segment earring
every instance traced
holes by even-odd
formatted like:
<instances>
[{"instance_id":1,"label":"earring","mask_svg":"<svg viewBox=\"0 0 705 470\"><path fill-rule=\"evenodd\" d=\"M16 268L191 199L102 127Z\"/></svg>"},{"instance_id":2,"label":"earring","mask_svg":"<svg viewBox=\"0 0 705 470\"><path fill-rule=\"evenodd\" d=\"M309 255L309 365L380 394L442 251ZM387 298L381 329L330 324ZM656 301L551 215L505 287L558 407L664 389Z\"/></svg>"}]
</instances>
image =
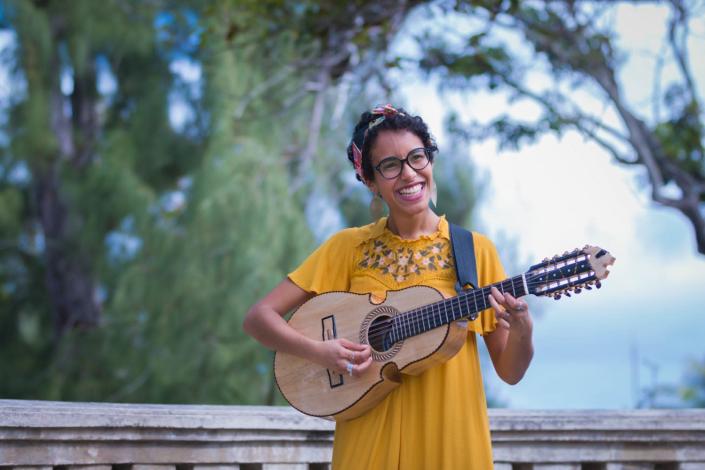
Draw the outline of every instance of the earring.
<instances>
[{"instance_id":1,"label":"earring","mask_svg":"<svg viewBox=\"0 0 705 470\"><path fill-rule=\"evenodd\" d=\"M430 198L433 205L434 209L437 208L437 187L434 181L433 180L432 184Z\"/></svg>"},{"instance_id":2,"label":"earring","mask_svg":"<svg viewBox=\"0 0 705 470\"><path fill-rule=\"evenodd\" d=\"M376 220L380 218L384 215L384 207L383 200L379 193L373 193L373 197L370 203L369 208L372 219Z\"/></svg>"}]
</instances>

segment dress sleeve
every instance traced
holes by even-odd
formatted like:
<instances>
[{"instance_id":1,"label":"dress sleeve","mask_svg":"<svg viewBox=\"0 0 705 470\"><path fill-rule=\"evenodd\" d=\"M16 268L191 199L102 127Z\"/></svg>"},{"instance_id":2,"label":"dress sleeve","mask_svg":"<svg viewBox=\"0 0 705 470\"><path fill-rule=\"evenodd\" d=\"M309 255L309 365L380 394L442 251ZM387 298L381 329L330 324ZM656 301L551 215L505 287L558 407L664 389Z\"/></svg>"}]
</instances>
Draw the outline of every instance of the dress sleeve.
<instances>
[{"instance_id":1,"label":"dress sleeve","mask_svg":"<svg viewBox=\"0 0 705 470\"><path fill-rule=\"evenodd\" d=\"M483 235L473 232L474 249L478 273L478 282L482 287L504 280L506 275L494 245L488 238ZM495 330L497 321L493 310L490 308L480 312L479 316L474 321L470 322L469 329L481 335L487 334Z\"/></svg>"},{"instance_id":2,"label":"dress sleeve","mask_svg":"<svg viewBox=\"0 0 705 470\"><path fill-rule=\"evenodd\" d=\"M316 294L334 291L349 291L352 270L354 243L354 237L351 236L350 228L335 234L321 245L292 272L287 275L289 279L305 291Z\"/></svg>"}]
</instances>

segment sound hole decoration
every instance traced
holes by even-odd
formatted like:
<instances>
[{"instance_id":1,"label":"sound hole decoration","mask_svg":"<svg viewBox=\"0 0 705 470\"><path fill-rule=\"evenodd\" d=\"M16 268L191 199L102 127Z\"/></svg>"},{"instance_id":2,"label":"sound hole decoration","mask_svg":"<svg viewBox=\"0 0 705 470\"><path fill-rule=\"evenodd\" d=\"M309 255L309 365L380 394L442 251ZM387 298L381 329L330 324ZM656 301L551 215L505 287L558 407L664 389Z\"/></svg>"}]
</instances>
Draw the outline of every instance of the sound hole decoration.
<instances>
[{"instance_id":1,"label":"sound hole decoration","mask_svg":"<svg viewBox=\"0 0 705 470\"><path fill-rule=\"evenodd\" d=\"M387 361L396 355L403 345L403 341L399 341L388 347L387 339L391 330L393 317L400 312L392 306L380 306L367 314L361 325L360 332L360 343L371 345L373 359L376 361Z\"/></svg>"}]
</instances>

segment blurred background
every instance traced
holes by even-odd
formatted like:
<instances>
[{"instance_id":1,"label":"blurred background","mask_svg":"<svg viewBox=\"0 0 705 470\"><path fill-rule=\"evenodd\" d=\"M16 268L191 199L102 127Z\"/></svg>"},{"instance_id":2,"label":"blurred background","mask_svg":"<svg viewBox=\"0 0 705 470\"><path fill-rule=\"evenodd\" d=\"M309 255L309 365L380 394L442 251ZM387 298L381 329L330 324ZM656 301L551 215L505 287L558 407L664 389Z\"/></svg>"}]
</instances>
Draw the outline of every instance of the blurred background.
<instances>
[{"instance_id":1,"label":"blurred background","mask_svg":"<svg viewBox=\"0 0 705 470\"><path fill-rule=\"evenodd\" d=\"M530 299L535 316L535 359L524 380L513 388L498 382L481 346L490 405L523 408L600 408L703 407L705 401L705 209L705 133L702 103L705 92L705 1L656 2L395 0L342 2L262 0L177 1L0 0L0 398L167 403L284 404L272 380L271 353L246 336L239 327L246 310L338 228L370 223L368 191L355 178L344 151L361 112L387 101L424 117L439 142L440 154L434 169L439 188L439 211L457 223L492 237L510 274L518 274L542 259L590 243L609 249L618 259L602 289L564 300Z\"/></svg>"}]
</instances>

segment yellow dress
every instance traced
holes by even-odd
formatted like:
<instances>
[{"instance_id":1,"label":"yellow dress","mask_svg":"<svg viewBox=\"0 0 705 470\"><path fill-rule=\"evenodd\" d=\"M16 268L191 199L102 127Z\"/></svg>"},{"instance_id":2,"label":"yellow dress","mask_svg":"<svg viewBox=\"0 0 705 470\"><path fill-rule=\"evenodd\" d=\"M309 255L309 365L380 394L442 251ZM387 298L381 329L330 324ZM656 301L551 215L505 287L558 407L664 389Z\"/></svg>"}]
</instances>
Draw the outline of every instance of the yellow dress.
<instances>
[{"instance_id":1,"label":"yellow dress","mask_svg":"<svg viewBox=\"0 0 705 470\"><path fill-rule=\"evenodd\" d=\"M494 330L496 322L493 312L487 309L468 325L467 342L453 358L416 376L403 375L403 383L371 410L356 419L336 422L332 464L334 470L361 469L450 469L487 470L492 468L491 445L485 399L476 344L476 333L485 334ZM332 236L304 261L289 277L296 285L309 292L349 291L355 293L370 293L383 300L387 291L418 285L429 285L448 297L456 295L454 287L456 278L447 222L442 216L436 233L413 240L403 240L386 229L386 217L364 227L345 229ZM473 237L480 285L484 286L505 279L505 274L493 244L484 236L474 233Z\"/></svg>"}]
</instances>

